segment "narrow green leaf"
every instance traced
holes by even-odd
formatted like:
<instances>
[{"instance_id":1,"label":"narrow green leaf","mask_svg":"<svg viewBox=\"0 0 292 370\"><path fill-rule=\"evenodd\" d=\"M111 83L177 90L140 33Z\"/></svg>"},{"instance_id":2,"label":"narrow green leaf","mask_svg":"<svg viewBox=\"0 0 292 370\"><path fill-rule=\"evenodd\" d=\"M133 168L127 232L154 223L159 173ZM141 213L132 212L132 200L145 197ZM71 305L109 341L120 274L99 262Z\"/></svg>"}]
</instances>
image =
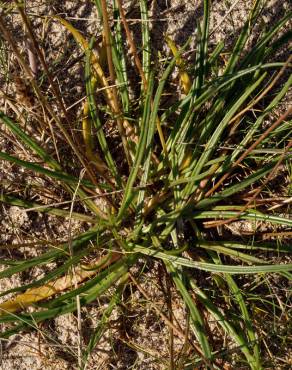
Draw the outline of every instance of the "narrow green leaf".
<instances>
[{"instance_id":1,"label":"narrow green leaf","mask_svg":"<svg viewBox=\"0 0 292 370\"><path fill-rule=\"evenodd\" d=\"M175 265L179 265L196 269L217 273L242 274L269 273L279 272L292 271L292 264L275 264L267 265L249 266L217 265L210 263L201 262L185 259L187 258L173 256L162 252L136 245L133 245L133 251L137 252L167 261L171 262Z\"/></svg>"},{"instance_id":2,"label":"narrow green leaf","mask_svg":"<svg viewBox=\"0 0 292 370\"><path fill-rule=\"evenodd\" d=\"M198 309L194 301L191 297L177 271L177 267L173 265L170 261L164 260L166 266L172 278L181 294L186 305L189 309L194 328L194 332L201 347L204 355L208 359L212 359L212 353L207 337L204 322Z\"/></svg>"}]
</instances>

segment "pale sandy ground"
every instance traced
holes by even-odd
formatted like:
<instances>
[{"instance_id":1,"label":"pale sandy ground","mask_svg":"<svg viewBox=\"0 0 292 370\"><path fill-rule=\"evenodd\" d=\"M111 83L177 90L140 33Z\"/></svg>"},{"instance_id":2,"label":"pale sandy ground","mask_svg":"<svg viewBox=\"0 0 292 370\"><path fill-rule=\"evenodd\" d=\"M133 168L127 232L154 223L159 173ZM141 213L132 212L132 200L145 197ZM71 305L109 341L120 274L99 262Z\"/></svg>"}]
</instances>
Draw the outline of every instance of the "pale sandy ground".
<instances>
[{"instance_id":1,"label":"pale sandy ground","mask_svg":"<svg viewBox=\"0 0 292 370\"><path fill-rule=\"evenodd\" d=\"M39 331L14 337L7 341L1 341L0 354L0 367L4 370L29 370L77 369L77 323L74 315L65 315L39 327ZM132 325L132 338L127 339L148 350L151 355L130 349L117 339L120 335L120 329L114 328L108 331L94 352L88 364L88 369L162 369L167 368L154 362L153 358L163 356L167 359L168 349L168 331L154 311L146 312L142 306L133 310L133 315L126 319ZM167 33L181 46L194 32L197 19L202 15L202 1L178 0L157 0L149 2L153 19L151 23L155 49L166 50L163 34ZM26 235L45 238L56 238L66 235L67 225L53 217L39 216L33 219L18 207L8 207L0 204L1 244L15 242L15 233L18 241L24 240ZM212 1L211 29L213 45L223 38L229 45L244 22L252 1L226 1ZM64 12L63 16L79 17L77 26L88 33L97 29L96 16L89 1L37 1L31 0L26 3L32 14L52 14L56 12ZM45 30L41 30L48 43L48 60L58 56L58 48L67 37L60 27L54 26L51 34L45 35ZM44 273L41 268L35 268L30 276L18 276L12 279L4 279L0 281L0 291L24 283ZM269 23L271 19L278 17L286 11L288 1L270 1L265 14L265 22ZM93 306L83 311L83 331L85 338L99 316L99 309ZM143 283L144 288L157 303L163 305L164 300L161 290L154 286L148 280ZM179 320L184 321L184 316L178 298L174 296L173 301L174 314ZM7 164L0 163L0 181L7 178L10 168ZM132 10L131 17L138 16L134 1L126 1L127 10ZM9 174L16 181L26 181L21 172ZM72 87L71 93L82 94L82 83ZM133 298L133 307L140 304L141 296L137 291ZM116 311L113 316L113 320L122 321L122 311ZM0 146L4 151L7 144L4 137L0 138ZM33 15L35 25L40 27L41 22ZM158 267L154 265L149 277L157 272ZM177 339L174 346L182 346L181 341ZM79 65L69 73L78 73ZM66 81L70 83L70 76L66 76ZM74 223L73 228L78 229L79 225ZM190 46L195 47L194 43Z\"/></svg>"}]
</instances>

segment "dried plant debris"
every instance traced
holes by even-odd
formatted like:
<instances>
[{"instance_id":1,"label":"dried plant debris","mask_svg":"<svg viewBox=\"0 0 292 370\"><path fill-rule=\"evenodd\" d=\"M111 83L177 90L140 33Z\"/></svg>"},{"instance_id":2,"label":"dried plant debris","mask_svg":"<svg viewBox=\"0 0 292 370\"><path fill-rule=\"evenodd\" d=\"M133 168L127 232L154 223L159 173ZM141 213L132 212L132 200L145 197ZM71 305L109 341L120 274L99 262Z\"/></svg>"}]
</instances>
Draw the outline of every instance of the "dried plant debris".
<instances>
[{"instance_id":1,"label":"dried plant debris","mask_svg":"<svg viewBox=\"0 0 292 370\"><path fill-rule=\"evenodd\" d=\"M7 369L236 369L287 369L291 367L291 324L291 238L292 234L291 201L291 59L289 52L291 17L289 2L274 0L236 1L136 0L93 1L16 0L0 1L0 368Z\"/></svg>"}]
</instances>

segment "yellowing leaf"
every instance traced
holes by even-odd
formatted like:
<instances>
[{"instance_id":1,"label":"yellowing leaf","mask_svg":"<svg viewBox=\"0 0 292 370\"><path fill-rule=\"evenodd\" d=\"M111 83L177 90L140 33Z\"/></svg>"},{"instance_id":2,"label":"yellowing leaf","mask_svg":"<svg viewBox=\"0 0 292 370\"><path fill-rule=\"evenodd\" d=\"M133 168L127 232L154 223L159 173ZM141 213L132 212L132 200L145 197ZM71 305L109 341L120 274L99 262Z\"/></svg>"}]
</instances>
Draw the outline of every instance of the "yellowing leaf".
<instances>
[{"instance_id":1,"label":"yellowing leaf","mask_svg":"<svg viewBox=\"0 0 292 370\"><path fill-rule=\"evenodd\" d=\"M173 54L176 59L176 65L178 65L181 84L183 88L185 95L186 93L187 95L191 88L191 81L188 74L187 73L184 69L184 65L183 60L179 54L178 50L175 44L170 38L171 37L166 36L166 41Z\"/></svg>"},{"instance_id":2,"label":"yellowing leaf","mask_svg":"<svg viewBox=\"0 0 292 370\"><path fill-rule=\"evenodd\" d=\"M8 300L0 304L0 316L8 313L9 312L11 313L23 310L28 307L38 302L49 298L56 294L74 286L74 285L82 282L86 279L97 274L101 270L105 268L121 257L121 254L117 253L113 253L109 256L103 257L98 261L91 265L87 266L80 266L75 268L74 273L66 275L40 287L28 289L25 293L17 295L16 297ZM98 268L95 268L97 264Z\"/></svg>"},{"instance_id":3,"label":"yellowing leaf","mask_svg":"<svg viewBox=\"0 0 292 370\"><path fill-rule=\"evenodd\" d=\"M106 77L101 66L99 62L99 57L94 49L91 58L93 68L96 74L97 79L101 87L106 87L103 90L108 103L111 108L114 106L114 102L111 89L108 84ZM73 27L69 22L58 16L54 16L53 18L57 19L73 36L77 42L85 52L89 49L89 45L87 41L76 28Z\"/></svg>"},{"instance_id":4,"label":"yellowing leaf","mask_svg":"<svg viewBox=\"0 0 292 370\"><path fill-rule=\"evenodd\" d=\"M96 74L96 79L98 84L103 88L102 90L105 96L108 106L111 108L112 112L116 114L116 109L115 102L112 89L109 85L106 77L100 64L105 60L105 54L106 50L103 40L103 45L101 49L101 55L99 56L96 51L97 50L92 50L91 58L92 66ZM85 52L88 50L89 46L88 42L86 40L77 29L72 26L69 22L58 16L54 16L53 18L57 19L73 36L78 44L80 45ZM138 139L134 132L133 128L127 120L123 118L123 127L126 131L126 135L130 137L133 142L137 143ZM88 122L83 122L85 126Z\"/></svg>"}]
</instances>

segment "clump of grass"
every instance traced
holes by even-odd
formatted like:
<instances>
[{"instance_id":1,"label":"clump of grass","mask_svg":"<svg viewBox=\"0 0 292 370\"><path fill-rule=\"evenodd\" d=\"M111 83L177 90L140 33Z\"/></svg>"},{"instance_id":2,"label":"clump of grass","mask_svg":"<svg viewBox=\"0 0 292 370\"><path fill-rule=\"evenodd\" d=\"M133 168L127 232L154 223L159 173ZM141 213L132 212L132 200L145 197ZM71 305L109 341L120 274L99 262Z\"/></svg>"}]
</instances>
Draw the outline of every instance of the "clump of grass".
<instances>
[{"instance_id":1,"label":"clump of grass","mask_svg":"<svg viewBox=\"0 0 292 370\"><path fill-rule=\"evenodd\" d=\"M35 257L22 260L9 259L2 262L8 267L0 272L0 278L8 278L37 266L56 262L56 267L43 277L28 284L2 292L2 297L10 293L17 294L0 305L0 322L9 325L0 337L6 338L18 332L34 329L42 322L76 310L80 319L81 307L88 305L105 294L111 297L86 347L79 347L79 367L84 368L92 351L106 330L111 313L123 299L123 291L132 284L148 300L147 293L138 285L144 276L139 261L158 260L181 297L189 317L189 327L184 334L160 309L158 313L169 327L172 334L196 343L190 356L184 355L184 360L171 358L171 367L190 368L219 368L225 350L215 348L205 316L218 322L223 341L225 335L241 355L237 364L245 364L252 369L262 369L261 342L252 318L252 306L246 298L246 293L237 276L276 273L289 280L292 266L280 260L273 264L261 251L284 255L290 250L284 245L263 241L259 225L265 225L271 234L281 235L281 230L289 234L292 222L285 214L285 200L275 208L275 200L269 192L269 183L277 178L280 167L283 172L291 157L291 134L290 109L271 121L267 128L263 123L271 118L290 87L292 79L284 73L291 67L291 59L271 63L274 54L288 43L290 32L277 36L292 16L287 15L259 36L251 51L244 48L262 9L262 1L256 1L225 63L220 58L225 51L223 41L212 51L209 45L210 1L204 0L204 17L197 22L195 64L191 65L182 57L188 43L180 51L170 37L165 37L171 51L165 64L152 51L146 0L140 0L142 45L138 48L131 35L121 1L114 1L115 24L110 28L111 11L104 0L95 0L103 26L102 41L97 49L95 37L88 41L66 20L56 16L50 20L59 23L74 37L76 44L84 53L84 66L86 97L83 108L81 135L76 134L77 120L69 117L53 75L43 56L29 19L19 1L13 2L26 27L27 35L53 94L49 100L19 49L11 30L6 26L4 10L0 18L0 29L4 39L30 83L45 119L51 125L38 127L41 137L33 137L11 112L0 111L2 127L30 153L33 160L25 160L6 152L0 152L1 159L45 179L52 188L60 188L70 201L57 205L46 204L14 194L12 184L2 184L1 202L22 207L28 211L48 213L69 220L68 239ZM209 296L204 281L196 279L198 271L204 271L215 284L218 296L223 296L227 314L222 311L217 301ZM252 236L238 239L224 231L236 221L253 226ZM177 67L180 79L175 102L160 102ZM141 82L134 98L129 92L129 75L127 58L133 58L133 66ZM86 231L72 235L70 224L72 218L83 222ZM47 141L53 142L53 150L46 150ZM108 127L117 131L114 138L108 132ZM66 151L59 152L59 145L66 146ZM123 29L129 50L125 45Z\"/></svg>"}]
</instances>

